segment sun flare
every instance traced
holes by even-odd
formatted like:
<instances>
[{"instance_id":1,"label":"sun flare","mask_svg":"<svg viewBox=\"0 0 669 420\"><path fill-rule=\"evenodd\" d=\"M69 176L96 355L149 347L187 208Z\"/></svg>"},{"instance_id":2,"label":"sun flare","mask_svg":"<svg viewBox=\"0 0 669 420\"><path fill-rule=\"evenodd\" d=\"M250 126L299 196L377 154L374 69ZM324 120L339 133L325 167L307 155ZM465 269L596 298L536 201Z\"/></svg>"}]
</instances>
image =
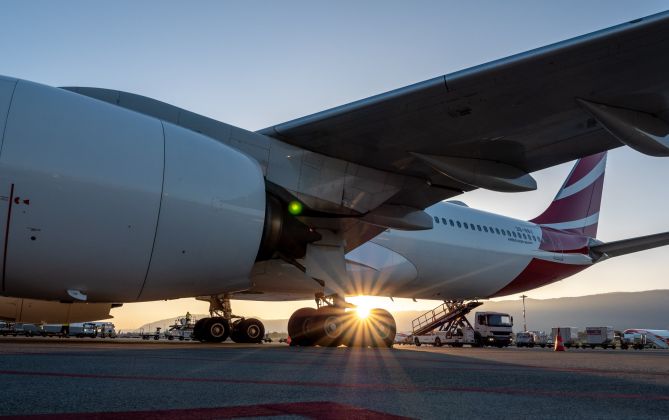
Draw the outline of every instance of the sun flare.
<instances>
[{"instance_id":1,"label":"sun flare","mask_svg":"<svg viewBox=\"0 0 669 420\"><path fill-rule=\"evenodd\" d=\"M370 312L370 308L365 306L358 306L356 309L356 313L358 318L361 319L365 319L369 316Z\"/></svg>"}]
</instances>

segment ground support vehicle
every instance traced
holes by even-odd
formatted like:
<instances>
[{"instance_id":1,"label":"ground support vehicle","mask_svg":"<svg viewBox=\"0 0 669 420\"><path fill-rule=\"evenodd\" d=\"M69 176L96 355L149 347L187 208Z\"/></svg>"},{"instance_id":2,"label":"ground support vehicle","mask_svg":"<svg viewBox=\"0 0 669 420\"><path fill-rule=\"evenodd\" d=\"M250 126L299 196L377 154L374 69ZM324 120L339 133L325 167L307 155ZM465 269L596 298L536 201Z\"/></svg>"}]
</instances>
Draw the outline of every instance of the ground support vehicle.
<instances>
[{"instance_id":1,"label":"ground support vehicle","mask_svg":"<svg viewBox=\"0 0 669 420\"><path fill-rule=\"evenodd\" d=\"M461 347L465 344L475 346L477 343L475 339L475 333L473 328L469 327L465 327L464 329L459 329L454 332L437 330L427 334L418 336L413 336L413 343L417 346L424 344L428 344L440 347L444 345L448 345L454 347Z\"/></svg>"},{"instance_id":2,"label":"ground support vehicle","mask_svg":"<svg viewBox=\"0 0 669 420\"><path fill-rule=\"evenodd\" d=\"M639 329L629 329L624 331L623 336L623 348L627 348L631 347L635 349L651 348L664 349L669 349L669 330Z\"/></svg>"},{"instance_id":3,"label":"ground support vehicle","mask_svg":"<svg viewBox=\"0 0 669 420\"><path fill-rule=\"evenodd\" d=\"M412 325L413 333L411 337L414 345L431 344L436 346L449 345L459 348L465 344L478 347L485 346L507 347L511 342L512 326L512 317L507 314L495 312L475 312L475 324L473 327L466 317L467 314L482 304L482 302L446 301L445 303L413 320Z\"/></svg>"},{"instance_id":4,"label":"ground support vehicle","mask_svg":"<svg viewBox=\"0 0 669 420\"><path fill-rule=\"evenodd\" d=\"M403 333L401 332L396 334L394 341L394 344L404 345L407 344L412 344L412 340L411 335L410 333Z\"/></svg>"},{"instance_id":5,"label":"ground support vehicle","mask_svg":"<svg viewBox=\"0 0 669 420\"><path fill-rule=\"evenodd\" d=\"M524 347L533 348L535 345L534 337L532 332L527 331L523 332L520 332L516 334L514 341L516 347Z\"/></svg>"},{"instance_id":6,"label":"ground support vehicle","mask_svg":"<svg viewBox=\"0 0 669 420\"><path fill-rule=\"evenodd\" d=\"M609 326L604 327L586 327L586 335L585 340L582 344L583 348L589 347L593 349L597 347L600 347L604 349L611 348L615 349L617 346L615 339L615 335L613 327Z\"/></svg>"},{"instance_id":7,"label":"ground support vehicle","mask_svg":"<svg viewBox=\"0 0 669 420\"><path fill-rule=\"evenodd\" d=\"M26 335L26 334L19 325L18 325L13 322L6 321L2 321L0 324L0 335L5 336L9 336L7 335L13 336Z\"/></svg>"},{"instance_id":8,"label":"ground support vehicle","mask_svg":"<svg viewBox=\"0 0 669 420\"><path fill-rule=\"evenodd\" d=\"M97 336L101 338L116 338L117 334L115 330L115 325L110 322L104 322L100 323L96 323L97 327Z\"/></svg>"},{"instance_id":9,"label":"ground support vehicle","mask_svg":"<svg viewBox=\"0 0 669 420\"><path fill-rule=\"evenodd\" d=\"M532 334L534 345L539 347L544 348L547 346L550 346L549 341L549 336L543 331L530 331L528 332Z\"/></svg>"},{"instance_id":10,"label":"ground support vehicle","mask_svg":"<svg viewBox=\"0 0 669 420\"><path fill-rule=\"evenodd\" d=\"M475 339L478 345L483 346L508 347L511 343L513 320L511 316L505 313L493 312L477 312L475 315Z\"/></svg>"},{"instance_id":11,"label":"ground support vehicle","mask_svg":"<svg viewBox=\"0 0 669 420\"><path fill-rule=\"evenodd\" d=\"M160 335L161 327L157 327L153 333L145 333L142 329L140 332L141 338L144 340L148 340L152 338L155 340L159 340L160 339Z\"/></svg>"},{"instance_id":12,"label":"ground support vehicle","mask_svg":"<svg viewBox=\"0 0 669 420\"><path fill-rule=\"evenodd\" d=\"M191 340L194 326L196 321L189 313L185 317L178 317L173 324L169 326L167 331L164 333L165 337L169 340L174 340L176 339L180 341Z\"/></svg>"},{"instance_id":13,"label":"ground support vehicle","mask_svg":"<svg viewBox=\"0 0 669 420\"><path fill-rule=\"evenodd\" d=\"M622 340L621 348L626 349L631 348L636 350L640 350L645 348L647 344L647 338L646 334L634 331L635 332L627 332L630 330L626 330L623 335Z\"/></svg>"},{"instance_id":14,"label":"ground support vehicle","mask_svg":"<svg viewBox=\"0 0 669 420\"><path fill-rule=\"evenodd\" d=\"M70 326L69 336L74 336L78 338L85 338L83 337L93 338L97 337L98 331L97 325L94 323L84 323L80 325L74 324Z\"/></svg>"}]
</instances>

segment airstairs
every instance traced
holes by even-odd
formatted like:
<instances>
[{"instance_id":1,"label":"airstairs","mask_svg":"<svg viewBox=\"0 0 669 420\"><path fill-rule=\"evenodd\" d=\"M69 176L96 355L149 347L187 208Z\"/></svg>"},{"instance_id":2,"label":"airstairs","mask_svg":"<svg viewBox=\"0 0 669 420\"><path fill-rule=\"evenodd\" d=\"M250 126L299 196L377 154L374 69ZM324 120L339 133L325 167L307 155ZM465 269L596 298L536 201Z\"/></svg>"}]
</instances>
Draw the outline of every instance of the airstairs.
<instances>
[{"instance_id":1,"label":"airstairs","mask_svg":"<svg viewBox=\"0 0 669 420\"><path fill-rule=\"evenodd\" d=\"M436 329L443 331L455 333L458 328L471 327L471 325L465 316L470 312L484 303L483 302L473 301L469 302L459 301L446 301L434 309L426 312L412 321L413 336L424 335Z\"/></svg>"}]
</instances>

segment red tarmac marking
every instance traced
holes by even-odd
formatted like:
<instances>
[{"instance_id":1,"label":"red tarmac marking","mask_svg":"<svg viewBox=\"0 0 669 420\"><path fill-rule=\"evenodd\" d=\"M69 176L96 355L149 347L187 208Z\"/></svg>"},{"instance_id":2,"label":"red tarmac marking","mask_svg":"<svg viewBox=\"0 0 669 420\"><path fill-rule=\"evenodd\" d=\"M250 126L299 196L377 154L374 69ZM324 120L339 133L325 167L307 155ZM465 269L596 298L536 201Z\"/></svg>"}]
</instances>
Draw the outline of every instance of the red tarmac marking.
<instances>
[{"instance_id":1,"label":"red tarmac marking","mask_svg":"<svg viewBox=\"0 0 669 420\"><path fill-rule=\"evenodd\" d=\"M633 394L598 392L543 391L537 390L511 388L457 387L406 385L396 385L384 383L342 383L275 380L250 380L238 379L148 376L91 374L56 372L40 372L1 370L0 375L5 375L72 378L151 381L209 383L220 383L262 385L272 385L310 387L341 388L346 389L364 389L382 391L424 392L446 392L479 393L549 397L642 400L657 401L669 401L669 395Z\"/></svg>"},{"instance_id":2,"label":"red tarmac marking","mask_svg":"<svg viewBox=\"0 0 669 420\"><path fill-rule=\"evenodd\" d=\"M348 405L331 402L297 402L295 403L266 404L243 406L183 409L118 412L44 414L21 416L15 416L1 417L5 419L31 418L64 419L93 419L97 420L118 419L140 419L144 420L163 419L212 419L250 417L262 417L296 415L310 418L327 419L334 419L349 418L375 420L380 419L408 419L408 417L397 416Z\"/></svg>"}]
</instances>

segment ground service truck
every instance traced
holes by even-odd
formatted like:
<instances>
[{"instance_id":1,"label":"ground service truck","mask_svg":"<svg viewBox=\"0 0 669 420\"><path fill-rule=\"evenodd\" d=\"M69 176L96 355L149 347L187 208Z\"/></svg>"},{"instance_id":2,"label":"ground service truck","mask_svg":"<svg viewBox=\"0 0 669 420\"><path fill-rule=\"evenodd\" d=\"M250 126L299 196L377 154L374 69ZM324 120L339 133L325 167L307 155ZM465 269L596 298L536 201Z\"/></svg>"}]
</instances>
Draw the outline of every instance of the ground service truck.
<instances>
[{"instance_id":1,"label":"ground service truck","mask_svg":"<svg viewBox=\"0 0 669 420\"><path fill-rule=\"evenodd\" d=\"M448 308L437 308L424 314L413 322L414 332L412 342L417 346L428 344L438 346L447 345L458 347L469 345L476 347L490 346L507 347L511 342L513 319L509 314L496 312L476 312L474 318L474 326L472 326L465 316L468 311L481 304L478 302L471 302L467 304L453 304ZM427 330L433 326L432 330Z\"/></svg>"}]
</instances>

